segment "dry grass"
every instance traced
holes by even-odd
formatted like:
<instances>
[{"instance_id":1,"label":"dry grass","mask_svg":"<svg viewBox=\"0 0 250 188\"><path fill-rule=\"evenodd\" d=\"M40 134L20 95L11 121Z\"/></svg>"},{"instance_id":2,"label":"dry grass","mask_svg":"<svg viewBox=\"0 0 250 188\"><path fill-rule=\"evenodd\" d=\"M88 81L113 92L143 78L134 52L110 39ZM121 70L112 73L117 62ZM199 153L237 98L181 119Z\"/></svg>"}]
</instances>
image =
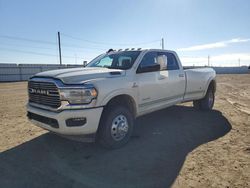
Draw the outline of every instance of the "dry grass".
<instances>
[{"instance_id":1,"label":"dry grass","mask_svg":"<svg viewBox=\"0 0 250 188\"><path fill-rule=\"evenodd\" d=\"M211 140L188 151L183 160L183 165L180 165L180 169L176 169L176 176L163 185L171 184L175 187L249 187L250 177L250 75L219 75L217 79L217 88L215 108L217 111L221 112L223 117L228 121L231 127L230 131L225 133L225 135ZM25 106L27 99L27 94L26 92L27 82L19 82L17 83L0 83L0 116L1 120L0 125L0 178L0 182L4 182L3 187L17 185L12 182L18 181L17 187L26 187L30 185L37 187L36 181L31 184L32 179L10 179L16 176L15 171L19 168L24 168L21 163L24 163L27 171L32 170L37 163L29 164L34 166L28 169L29 162L25 163L24 159L19 163L7 158L12 157L19 160L16 153L22 145L30 146L26 152L33 149L32 141L37 140L43 135L47 135L47 132L31 124L26 118L26 113ZM61 172L65 163L68 163L68 169L72 171L76 167L71 165L71 157L66 153L61 154L66 158L70 158L62 164L58 164L57 169L57 173L62 173L64 178L67 180L65 172ZM94 146L95 149L89 149L93 146L87 146L85 153L80 153L82 155L87 155L87 151L93 155L101 153L104 155L110 155ZM200 113L189 112L198 116L192 119L197 125L208 117L213 116ZM163 159L159 165L153 161L150 167L157 171L168 162ZM127 149L129 152L133 146L127 144L120 152L123 153ZM83 169L87 167L79 156L79 152L73 157L79 157L79 164L83 164ZM53 150L51 146L44 144L41 149L46 153L46 147ZM157 174L163 179L173 172L166 172L166 174ZM67 145L66 141L56 139L55 143L59 144L61 142ZM135 181L127 184L128 187L134 187L131 185L137 185ZM170 121L178 127L178 119ZM132 145L138 145L141 141L134 140ZM65 146L65 151L69 151L73 152L70 147ZM134 166L135 170L144 169L141 166ZM184 118L188 118L185 112L180 112ZM71 177L70 181L79 183L79 181ZM90 181L91 187L96 187L93 185L100 185ZM101 161L94 159L96 164L100 165ZM118 151L112 151L115 155L119 155L119 149ZM145 118L153 119L156 114ZM33 157L39 158L33 150ZM61 180L55 178L54 183ZM53 184L45 183L45 187ZM213 127L213 121L208 125ZM147 130L143 133L137 134L147 134ZM54 155L48 160L53 160ZM62 149L57 148L59 153ZM143 177L139 177L142 181L143 184ZM154 181L151 184L147 186L154 185ZM157 186L151 186L156 187L160 185L155 182ZM189 103L184 106L191 106ZM192 139L192 134L188 138ZM140 157L140 152L136 154ZM156 180L152 176L152 181ZM19 183L23 181L27 184ZM87 174L83 173L82 177ZM140 140L147 139L145 137ZM151 175L146 178L151 178ZM147 120L140 120L142 122ZM48 141L42 141L44 143Z\"/></svg>"}]
</instances>

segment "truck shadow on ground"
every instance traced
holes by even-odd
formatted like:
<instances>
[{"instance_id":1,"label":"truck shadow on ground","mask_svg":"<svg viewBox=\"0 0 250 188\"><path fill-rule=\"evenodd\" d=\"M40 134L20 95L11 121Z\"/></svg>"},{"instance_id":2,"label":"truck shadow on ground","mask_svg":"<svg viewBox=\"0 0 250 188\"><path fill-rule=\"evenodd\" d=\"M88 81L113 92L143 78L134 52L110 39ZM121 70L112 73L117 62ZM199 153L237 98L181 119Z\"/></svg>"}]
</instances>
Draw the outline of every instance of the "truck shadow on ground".
<instances>
[{"instance_id":1,"label":"truck shadow on ground","mask_svg":"<svg viewBox=\"0 0 250 188\"><path fill-rule=\"evenodd\" d=\"M47 133L0 154L0 182L1 187L73 187L105 187L109 188L116 187L168 187L172 185L179 173L188 154L197 147L203 144L221 137L228 133L231 129L231 125L221 112L215 110L210 112L203 112L195 111L192 107L180 106L175 106L142 117L137 120L134 133L129 143L123 148L116 150L107 150L102 148L96 144L86 144L64 139L55 135Z\"/></svg>"}]
</instances>

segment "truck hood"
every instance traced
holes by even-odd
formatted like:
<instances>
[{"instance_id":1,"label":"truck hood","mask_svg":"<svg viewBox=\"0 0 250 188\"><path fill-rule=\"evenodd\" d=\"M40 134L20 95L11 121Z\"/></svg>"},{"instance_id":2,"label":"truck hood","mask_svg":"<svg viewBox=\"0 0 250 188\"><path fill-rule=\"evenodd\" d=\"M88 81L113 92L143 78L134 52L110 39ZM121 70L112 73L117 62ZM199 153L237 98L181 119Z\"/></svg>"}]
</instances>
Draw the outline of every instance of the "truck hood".
<instances>
[{"instance_id":1,"label":"truck hood","mask_svg":"<svg viewBox=\"0 0 250 188\"><path fill-rule=\"evenodd\" d=\"M104 68L90 67L86 67L84 68L77 68L63 69L48 71L39 73L34 76L37 77L46 77L59 79L66 84L77 84L89 82L94 80L99 79L109 78L125 76L126 71L125 70L113 69Z\"/></svg>"}]
</instances>

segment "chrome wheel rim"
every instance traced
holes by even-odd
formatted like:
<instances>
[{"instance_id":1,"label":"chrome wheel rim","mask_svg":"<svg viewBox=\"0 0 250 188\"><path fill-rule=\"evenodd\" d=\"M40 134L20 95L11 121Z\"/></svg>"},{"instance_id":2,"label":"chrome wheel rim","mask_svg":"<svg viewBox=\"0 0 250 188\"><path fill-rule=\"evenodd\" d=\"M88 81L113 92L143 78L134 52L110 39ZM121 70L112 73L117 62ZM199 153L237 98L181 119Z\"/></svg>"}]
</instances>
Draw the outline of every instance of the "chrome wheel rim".
<instances>
[{"instance_id":1,"label":"chrome wheel rim","mask_svg":"<svg viewBox=\"0 0 250 188\"><path fill-rule=\"evenodd\" d=\"M127 118L123 115L119 115L113 119L111 129L111 135L114 140L119 141L123 139L127 134L128 132L128 127L129 129Z\"/></svg>"},{"instance_id":2,"label":"chrome wheel rim","mask_svg":"<svg viewBox=\"0 0 250 188\"><path fill-rule=\"evenodd\" d=\"M214 100L213 92L211 91L209 92L208 101L209 107L212 108Z\"/></svg>"}]
</instances>

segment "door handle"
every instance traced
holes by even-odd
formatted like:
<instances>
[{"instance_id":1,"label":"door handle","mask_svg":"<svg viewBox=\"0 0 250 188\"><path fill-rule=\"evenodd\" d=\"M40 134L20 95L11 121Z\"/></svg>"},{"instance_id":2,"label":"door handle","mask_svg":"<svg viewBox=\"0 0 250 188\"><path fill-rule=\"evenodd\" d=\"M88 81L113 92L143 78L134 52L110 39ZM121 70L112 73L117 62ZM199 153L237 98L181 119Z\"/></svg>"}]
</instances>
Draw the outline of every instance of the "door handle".
<instances>
[{"instance_id":1,"label":"door handle","mask_svg":"<svg viewBox=\"0 0 250 188\"><path fill-rule=\"evenodd\" d=\"M184 77L184 74L179 74L179 77Z\"/></svg>"},{"instance_id":2,"label":"door handle","mask_svg":"<svg viewBox=\"0 0 250 188\"><path fill-rule=\"evenodd\" d=\"M166 78L164 77L159 77L158 80L162 80Z\"/></svg>"},{"instance_id":3,"label":"door handle","mask_svg":"<svg viewBox=\"0 0 250 188\"><path fill-rule=\"evenodd\" d=\"M160 76L159 75L158 80L162 80L166 78L165 76Z\"/></svg>"},{"instance_id":4,"label":"door handle","mask_svg":"<svg viewBox=\"0 0 250 188\"><path fill-rule=\"evenodd\" d=\"M137 88L138 86L138 85L135 81L132 86L132 88Z\"/></svg>"}]
</instances>

